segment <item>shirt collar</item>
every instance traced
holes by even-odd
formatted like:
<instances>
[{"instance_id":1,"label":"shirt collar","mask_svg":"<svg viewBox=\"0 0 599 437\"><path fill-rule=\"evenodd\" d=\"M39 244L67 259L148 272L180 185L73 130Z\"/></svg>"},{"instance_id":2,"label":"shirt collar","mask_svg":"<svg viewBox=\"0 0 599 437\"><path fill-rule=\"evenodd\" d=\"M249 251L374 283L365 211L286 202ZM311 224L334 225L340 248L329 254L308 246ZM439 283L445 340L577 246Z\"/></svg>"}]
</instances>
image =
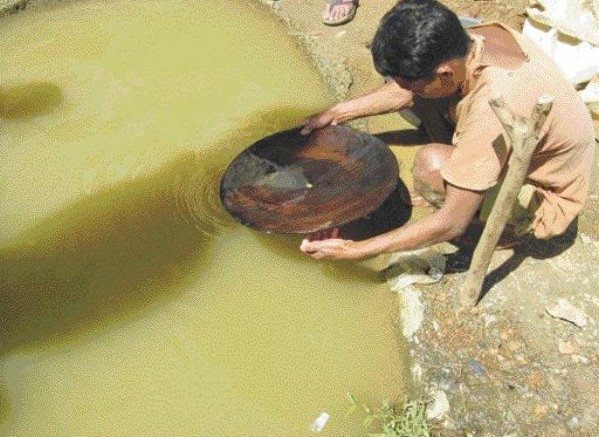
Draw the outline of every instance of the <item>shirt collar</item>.
<instances>
[{"instance_id":1,"label":"shirt collar","mask_svg":"<svg viewBox=\"0 0 599 437\"><path fill-rule=\"evenodd\" d=\"M471 48L467 56L466 63L466 77L461 89L461 95L465 96L473 89L478 77L484 68L489 65L483 61L484 47L484 37L479 35L470 34L469 36L472 43Z\"/></svg>"}]
</instances>

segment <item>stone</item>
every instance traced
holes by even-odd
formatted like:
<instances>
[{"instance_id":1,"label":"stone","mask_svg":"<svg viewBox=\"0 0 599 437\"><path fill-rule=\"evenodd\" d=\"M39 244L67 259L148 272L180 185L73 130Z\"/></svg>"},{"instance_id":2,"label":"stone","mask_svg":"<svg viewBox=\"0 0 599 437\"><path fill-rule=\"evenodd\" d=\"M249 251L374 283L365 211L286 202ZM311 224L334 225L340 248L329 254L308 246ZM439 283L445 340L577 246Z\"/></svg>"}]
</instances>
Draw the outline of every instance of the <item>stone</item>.
<instances>
[{"instance_id":1,"label":"stone","mask_svg":"<svg viewBox=\"0 0 599 437\"><path fill-rule=\"evenodd\" d=\"M415 381L420 382L422 381L423 371L422 367L418 364L417 363L412 366L412 374Z\"/></svg>"},{"instance_id":2,"label":"stone","mask_svg":"<svg viewBox=\"0 0 599 437\"><path fill-rule=\"evenodd\" d=\"M541 404L536 406L533 411L533 414L536 420L539 421L545 419L550 409L549 406Z\"/></svg>"},{"instance_id":3,"label":"stone","mask_svg":"<svg viewBox=\"0 0 599 437\"><path fill-rule=\"evenodd\" d=\"M592 240L588 235L581 233L580 236L580 238L583 244L592 244Z\"/></svg>"},{"instance_id":4,"label":"stone","mask_svg":"<svg viewBox=\"0 0 599 437\"><path fill-rule=\"evenodd\" d=\"M570 355L575 353L577 348L570 342L559 340L558 347L558 351L563 354L567 354Z\"/></svg>"},{"instance_id":5,"label":"stone","mask_svg":"<svg viewBox=\"0 0 599 437\"><path fill-rule=\"evenodd\" d=\"M577 417L573 417L568 421L567 425L569 429L574 430L580 427L580 422L578 418Z\"/></svg>"},{"instance_id":6,"label":"stone","mask_svg":"<svg viewBox=\"0 0 599 437\"><path fill-rule=\"evenodd\" d=\"M545 378L542 372L538 371L533 371L533 372L529 374L526 380L528 385L533 389L538 390L542 388L545 384Z\"/></svg>"},{"instance_id":7,"label":"stone","mask_svg":"<svg viewBox=\"0 0 599 437\"><path fill-rule=\"evenodd\" d=\"M546 312L552 316L552 317L561 319L572 323L581 328L586 327L588 315L585 312L574 306L570 302L565 299L558 299L556 303L550 306L546 307Z\"/></svg>"},{"instance_id":8,"label":"stone","mask_svg":"<svg viewBox=\"0 0 599 437\"><path fill-rule=\"evenodd\" d=\"M516 341L509 341L507 345L507 349L512 352L516 352L523 348L524 346L522 342Z\"/></svg>"},{"instance_id":9,"label":"stone","mask_svg":"<svg viewBox=\"0 0 599 437\"><path fill-rule=\"evenodd\" d=\"M409 339L420 329L424 316L424 307L420 299L421 294L420 291L412 287L409 287L404 289L400 295L401 303L401 319L403 323L403 336Z\"/></svg>"},{"instance_id":10,"label":"stone","mask_svg":"<svg viewBox=\"0 0 599 437\"><path fill-rule=\"evenodd\" d=\"M429 405L426 411L427 418L431 420L439 420L446 416L450 409L449 402L445 393L441 390L435 390L432 394L433 401Z\"/></svg>"},{"instance_id":11,"label":"stone","mask_svg":"<svg viewBox=\"0 0 599 437\"><path fill-rule=\"evenodd\" d=\"M587 357L580 355L574 354L571 356L573 362L583 364L587 364L589 363L589 359Z\"/></svg>"},{"instance_id":12,"label":"stone","mask_svg":"<svg viewBox=\"0 0 599 437\"><path fill-rule=\"evenodd\" d=\"M473 372L477 377L480 377L487 376L487 371L482 365L479 361L472 359L468 361L468 365Z\"/></svg>"}]
</instances>

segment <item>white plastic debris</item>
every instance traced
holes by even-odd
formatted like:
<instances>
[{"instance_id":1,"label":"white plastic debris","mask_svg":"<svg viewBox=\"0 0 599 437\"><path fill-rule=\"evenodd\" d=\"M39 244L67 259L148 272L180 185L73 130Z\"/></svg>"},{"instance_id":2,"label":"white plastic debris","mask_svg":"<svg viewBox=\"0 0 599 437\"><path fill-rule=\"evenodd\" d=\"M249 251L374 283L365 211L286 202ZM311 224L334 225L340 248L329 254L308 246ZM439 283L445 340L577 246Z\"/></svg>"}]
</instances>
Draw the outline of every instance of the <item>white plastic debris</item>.
<instances>
[{"instance_id":1,"label":"white plastic debris","mask_svg":"<svg viewBox=\"0 0 599 437\"><path fill-rule=\"evenodd\" d=\"M324 428L330 418L330 415L326 412L322 412L312 423L310 426L311 431L314 432L321 432Z\"/></svg>"},{"instance_id":2,"label":"white plastic debris","mask_svg":"<svg viewBox=\"0 0 599 437\"><path fill-rule=\"evenodd\" d=\"M587 323L587 314L578 308L575 307L571 304L565 299L558 299L555 304L546 308L547 313L551 315L552 317L561 319L567 321L576 325L581 328L585 327Z\"/></svg>"},{"instance_id":3,"label":"white plastic debris","mask_svg":"<svg viewBox=\"0 0 599 437\"><path fill-rule=\"evenodd\" d=\"M438 282L442 279L445 271L445 264L446 260L443 255L428 249L421 249L414 251L397 253L393 254L386 272L387 281L393 291L397 292L404 288L414 284L430 284Z\"/></svg>"}]
</instances>

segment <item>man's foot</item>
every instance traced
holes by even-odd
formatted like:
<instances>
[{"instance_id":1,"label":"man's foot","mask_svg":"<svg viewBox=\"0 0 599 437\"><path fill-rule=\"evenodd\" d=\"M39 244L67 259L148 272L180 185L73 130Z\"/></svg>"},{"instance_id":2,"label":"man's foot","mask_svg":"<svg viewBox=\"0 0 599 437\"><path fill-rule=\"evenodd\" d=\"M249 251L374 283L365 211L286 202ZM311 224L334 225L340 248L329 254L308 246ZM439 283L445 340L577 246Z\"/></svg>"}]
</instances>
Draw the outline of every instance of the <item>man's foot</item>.
<instances>
[{"instance_id":1,"label":"man's foot","mask_svg":"<svg viewBox=\"0 0 599 437\"><path fill-rule=\"evenodd\" d=\"M451 240L450 243L459 248L471 248L474 250L481 238L484 228L484 223L480 222L477 220L473 220L473 222L469 225L464 234ZM501 250L514 249L530 240L531 234L517 235L511 226L507 225L500 237L495 249L499 251Z\"/></svg>"},{"instance_id":2,"label":"man's foot","mask_svg":"<svg viewBox=\"0 0 599 437\"><path fill-rule=\"evenodd\" d=\"M358 0L327 0L325 10L322 17L322 21L325 25L334 26L345 24L354 18L358 5Z\"/></svg>"},{"instance_id":3,"label":"man's foot","mask_svg":"<svg viewBox=\"0 0 599 437\"><path fill-rule=\"evenodd\" d=\"M516 249L520 246L528 242L530 242L534 235L530 232L524 233L519 233L514 226L508 223L505 228L501 235L496 247L496 250Z\"/></svg>"}]
</instances>

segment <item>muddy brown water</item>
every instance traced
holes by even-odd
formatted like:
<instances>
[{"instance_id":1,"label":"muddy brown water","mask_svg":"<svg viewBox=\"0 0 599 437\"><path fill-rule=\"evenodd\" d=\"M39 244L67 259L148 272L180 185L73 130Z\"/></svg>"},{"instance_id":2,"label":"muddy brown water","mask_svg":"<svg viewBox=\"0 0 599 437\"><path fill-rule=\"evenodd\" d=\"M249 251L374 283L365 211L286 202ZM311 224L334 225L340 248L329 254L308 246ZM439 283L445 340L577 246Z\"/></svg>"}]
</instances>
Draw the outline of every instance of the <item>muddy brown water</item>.
<instances>
[{"instance_id":1,"label":"muddy brown water","mask_svg":"<svg viewBox=\"0 0 599 437\"><path fill-rule=\"evenodd\" d=\"M345 418L347 391L374 405L385 399L401 400L405 390L403 346L397 337L395 298L375 276L351 264L314 262L298 253L298 239L263 235L242 227L229 218L218 202L218 182L227 164L242 149L263 136L288 127L331 103L331 96L302 51L266 11L250 2L194 2L182 1L106 2L81 0L27 10L2 19L0 71L0 379L0 436L134 436L183 435L206 436L310 436L310 423L324 410L332 416L322 435L363 435L360 417Z\"/></svg>"}]
</instances>

